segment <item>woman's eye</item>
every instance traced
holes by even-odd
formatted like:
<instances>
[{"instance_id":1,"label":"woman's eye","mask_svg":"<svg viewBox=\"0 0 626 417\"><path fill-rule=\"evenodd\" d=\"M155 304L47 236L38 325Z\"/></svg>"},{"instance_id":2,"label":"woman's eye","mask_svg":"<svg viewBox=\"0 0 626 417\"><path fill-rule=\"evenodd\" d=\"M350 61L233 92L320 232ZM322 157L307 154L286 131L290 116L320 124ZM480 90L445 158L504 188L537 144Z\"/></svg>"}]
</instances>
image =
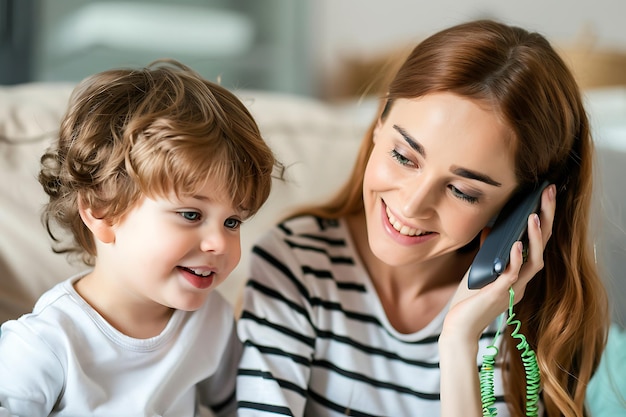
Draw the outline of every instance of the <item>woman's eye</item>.
<instances>
[{"instance_id":1,"label":"woman's eye","mask_svg":"<svg viewBox=\"0 0 626 417\"><path fill-rule=\"evenodd\" d=\"M394 159L400 164L404 166L415 166L415 163L409 159L404 156L396 150L392 149L390 153L392 158Z\"/></svg>"},{"instance_id":2,"label":"woman's eye","mask_svg":"<svg viewBox=\"0 0 626 417\"><path fill-rule=\"evenodd\" d=\"M242 222L241 220L234 218L229 218L225 220L224 225L227 228L234 230L238 229L241 226Z\"/></svg>"},{"instance_id":3,"label":"woman's eye","mask_svg":"<svg viewBox=\"0 0 626 417\"><path fill-rule=\"evenodd\" d=\"M454 186L450 185L449 187L451 190L454 196L458 198L473 204L478 202L478 198L474 196L469 195L465 193L464 193Z\"/></svg>"},{"instance_id":4,"label":"woman's eye","mask_svg":"<svg viewBox=\"0 0 626 417\"><path fill-rule=\"evenodd\" d=\"M183 211L177 213L186 220L188 221L195 222L199 221L201 218L201 214L197 212L193 211Z\"/></svg>"}]
</instances>

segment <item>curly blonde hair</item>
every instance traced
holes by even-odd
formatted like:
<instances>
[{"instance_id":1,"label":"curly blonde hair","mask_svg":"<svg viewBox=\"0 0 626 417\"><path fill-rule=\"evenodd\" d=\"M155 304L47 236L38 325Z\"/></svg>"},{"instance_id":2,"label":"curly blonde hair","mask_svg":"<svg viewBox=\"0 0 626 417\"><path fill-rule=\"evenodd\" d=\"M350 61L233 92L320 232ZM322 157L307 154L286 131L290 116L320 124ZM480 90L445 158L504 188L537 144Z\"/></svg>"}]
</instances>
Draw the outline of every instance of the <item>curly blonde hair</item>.
<instances>
[{"instance_id":1,"label":"curly blonde hair","mask_svg":"<svg viewBox=\"0 0 626 417\"><path fill-rule=\"evenodd\" d=\"M111 223L116 222L139 202L142 196L193 195L209 181L217 186L216 195L229 196L233 206L247 216L252 216L269 197L274 171L281 166L263 139L255 121L243 103L232 93L219 85L204 79L188 67L174 60L159 60L141 69L115 69L102 72L85 79L73 91L67 112L62 121L57 142L42 156L39 181L50 198L43 213L43 221L56 244L55 252L80 254L86 264L93 264L96 254L95 244L92 234L82 221L78 209L80 203ZM72 234L74 242L62 246L55 225Z\"/></svg>"}]
</instances>

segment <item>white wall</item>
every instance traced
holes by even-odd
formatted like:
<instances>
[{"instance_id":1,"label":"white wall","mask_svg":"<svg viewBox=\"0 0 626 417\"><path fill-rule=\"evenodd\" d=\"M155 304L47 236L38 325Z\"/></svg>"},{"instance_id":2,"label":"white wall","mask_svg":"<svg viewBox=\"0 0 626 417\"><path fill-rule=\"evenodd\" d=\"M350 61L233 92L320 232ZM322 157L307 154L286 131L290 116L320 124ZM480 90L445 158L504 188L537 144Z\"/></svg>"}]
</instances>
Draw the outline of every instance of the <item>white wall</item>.
<instances>
[{"instance_id":1,"label":"white wall","mask_svg":"<svg viewBox=\"0 0 626 417\"><path fill-rule=\"evenodd\" d=\"M312 10L312 49L317 72L323 74L334 73L343 57L349 56L374 54L410 42L414 42L445 27L467 20L483 17L490 17L538 31L555 43L562 44L591 41L598 47L618 49L626 52L626 0L437 0L433 1L411 0L313 0L310 6Z\"/></svg>"}]
</instances>

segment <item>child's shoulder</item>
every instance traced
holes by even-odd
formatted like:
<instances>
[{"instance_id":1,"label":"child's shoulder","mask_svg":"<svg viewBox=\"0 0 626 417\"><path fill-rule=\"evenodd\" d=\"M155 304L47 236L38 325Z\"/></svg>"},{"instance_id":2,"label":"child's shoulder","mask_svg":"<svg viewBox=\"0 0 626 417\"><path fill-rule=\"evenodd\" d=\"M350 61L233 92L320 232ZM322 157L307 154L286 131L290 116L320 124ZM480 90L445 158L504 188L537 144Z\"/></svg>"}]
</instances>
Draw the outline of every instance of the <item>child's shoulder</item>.
<instances>
[{"instance_id":1,"label":"child's shoulder","mask_svg":"<svg viewBox=\"0 0 626 417\"><path fill-rule=\"evenodd\" d=\"M72 280L77 278L73 277L57 284L46 292L38 299L32 312L25 314L19 318L5 322L2 326L2 336L5 342L2 346L7 349L17 346L28 345L30 350L39 351L39 356L49 358L56 358L52 362L63 356L59 353L65 350L68 340L79 326L80 316L79 307L71 296L71 292Z\"/></svg>"},{"instance_id":2,"label":"child's shoulder","mask_svg":"<svg viewBox=\"0 0 626 417\"><path fill-rule=\"evenodd\" d=\"M42 294L36 302L31 315L39 315L61 303L65 300L66 297L70 297L72 292L71 289L75 281L85 273L81 273L80 275L74 276L65 280L60 282Z\"/></svg>"}]
</instances>

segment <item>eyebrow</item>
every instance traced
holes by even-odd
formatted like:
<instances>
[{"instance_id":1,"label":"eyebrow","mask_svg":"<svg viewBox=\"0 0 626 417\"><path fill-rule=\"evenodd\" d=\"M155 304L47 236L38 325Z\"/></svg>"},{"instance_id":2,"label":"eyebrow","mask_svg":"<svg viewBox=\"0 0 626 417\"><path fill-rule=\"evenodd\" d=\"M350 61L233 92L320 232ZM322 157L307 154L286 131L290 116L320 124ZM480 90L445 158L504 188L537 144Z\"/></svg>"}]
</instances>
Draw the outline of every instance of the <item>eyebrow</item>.
<instances>
[{"instance_id":1,"label":"eyebrow","mask_svg":"<svg viewBox=\"0 0 626 417\"><path fill-rule=\"evenodd\" d=\"M189 196L192 198L197 200L210 202L214 201L214 198L211 198L211 197L199 194L194 194Z\"/></svg>"},{"instance_id":2,"label":"eyebrow","mask_svg":"<svg viewBox=\"0 0 626 417\"><path fill-rule=\"evenodd\" d=\"M421 157L426 157L426 152L422 145L417 142L413 137L400 126L394 124L393 127L400 134L410 147L423 156Z\"/></svg>"},{"instance_id":3,"label":"eyebrow","mask_svg":"<svg viewBox=\"0 0 626 417\"><path fill-rule=\"evenodd\" d=\"M465 168L457 167L450 170L455 174L462 177L483 182L487 184L499 187L503 184L496 181L490 177L486 175L470 170Z\"/></svg>"},{"instance_id":4,"label":"eyebrow","mask_svg":"<svg viewBox=\"0 0 626 417\"><path fill-rule=\"evenodd\" d=\"M469 179L480 181L490 185L500 187L502 184L488 176L475 171L459 167L453 167L451 172L459 176ZM393 128L400 134L410 147L424 157L426 157L426 153L424 147L405 130L401 127L394 124Z\"/></svg>"}]
</instances>

